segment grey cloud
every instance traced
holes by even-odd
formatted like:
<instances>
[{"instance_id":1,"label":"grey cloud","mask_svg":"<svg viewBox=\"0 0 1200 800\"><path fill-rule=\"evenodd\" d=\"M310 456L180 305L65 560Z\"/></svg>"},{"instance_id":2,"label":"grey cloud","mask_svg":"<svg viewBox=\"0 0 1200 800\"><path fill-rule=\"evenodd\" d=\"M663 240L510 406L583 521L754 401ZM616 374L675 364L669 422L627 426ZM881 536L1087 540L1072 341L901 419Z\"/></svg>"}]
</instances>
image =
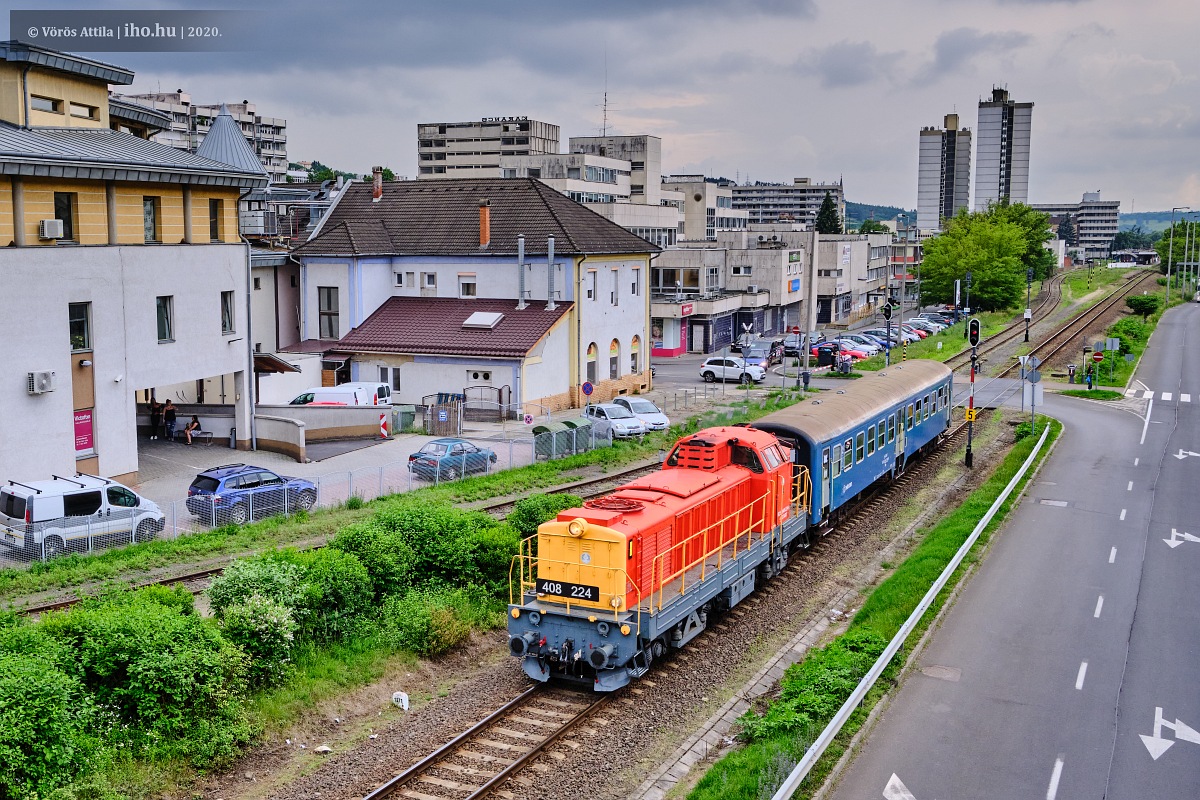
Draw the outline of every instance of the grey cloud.
<instances>
[{"instance_id":1,"label":"grey cloud","mask_svg":"<svg viewBox=\"0 0 1200 800\"><path fill-rule=\"evenodd\" d=\"M800 57L795 64L798 73L817 77L825 88L842 88L866 84L888 75L900 56L895 53L880 53L872 43L843 41L824 48L812 50Z\"/></svg>"},{"instance_id":2,"label":"grey cloud","mask_svg":"<svg viewBox=\"0 0 1200 800\"><path fill-rule=\"evenodd\" d=\"M1005 53L1028 44L1033 40L1030 35L1014 31L985 33L973 28L964 27L949 31L940 35L935 43L933 60L919 71L917 77L918 81L925 82L936 80L964 67L981 55L991 53Z\"/></svg>"}]
</instances>

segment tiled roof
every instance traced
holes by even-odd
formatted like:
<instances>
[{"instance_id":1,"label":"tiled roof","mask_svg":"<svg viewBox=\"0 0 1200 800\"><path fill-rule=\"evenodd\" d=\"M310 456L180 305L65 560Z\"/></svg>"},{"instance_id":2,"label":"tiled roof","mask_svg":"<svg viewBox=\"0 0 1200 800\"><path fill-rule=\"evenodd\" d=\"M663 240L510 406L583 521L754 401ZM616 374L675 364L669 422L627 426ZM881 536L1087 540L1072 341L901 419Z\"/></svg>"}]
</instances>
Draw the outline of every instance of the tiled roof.
<instances>
[{"instance_id":1,"label":"tiled roof","mask_svg":"<svg viewBox=\"0 0 1200 800\"><path fill-rule=\"evenodd\" d=\"M334 252L358 255L394 255L392 240L380 220L370 220L361 222L345 221L338 223L331 228L327 228L320 238L323 243L324 252Z\"/></svg>"},{"instance_id":2,"label":"tiled roof","mask_svg":"<svg viewBox=\"0 0 1200 800\"><path fill-rule=\"evenodd\" d=\"M219 112L196 152L197 156L228 165L244 172L266 174L265 169L249 144L238 124L233 119L226 106L222 104Z\"/></svg>"},{"instance_id":3,"label":"tiled roof","mask_svg":"<svg viewBox=\"0 0 1200 800\"><path fill-rule=\"evenodd\" d=\"M218 162L160 143L142 139L129 133L103 128L42 128L24 129L0 120L0 173L12 174L99 179L173 182L189 182L242 186L265 185L268 180L260 165L258 174L246 173L228 164Z\"/></svg>"},{"instance_id":4,"label":"tiled roof","mask_svg":"<svg viewBox=\"0 0 1200 800\"><path fill-rule=\"evenodd\" d=\"M526 356L555 324L570 310L572 303L557 303L554 310L547 310L544 302L528 304L525 309L517 310L515 301L499 299L476 299L392 297L361 324L336 343L329 343L329 349L341 352L374 352L451 355L511 358ZM464 321L476 312L504 314L494 328L463 328Z\"/></svg>"},{"instance_id":5,"label":"tiled roof","mask_svg":"<svg viewBox=\"0 0 1200 800\"><path fill-rule=\"evenodd\" d=\"M524 234L527 255L546 254L547 236L555 236L555 253L565 255L654 253L661 249L535 179L494 179L461 179L384 182L381 201L372 203L370 184L350 184L328 216L320 235L296 249L298 255L356 255L379 254L354 250L358 238L334 232L340 223L380 222L390 240L390 255L516 255L518 234ZM490 244L480 248L479 200L490 200ZM375 249L383 243L371 237L370 246Z\"/></svg>"}]
</instances>

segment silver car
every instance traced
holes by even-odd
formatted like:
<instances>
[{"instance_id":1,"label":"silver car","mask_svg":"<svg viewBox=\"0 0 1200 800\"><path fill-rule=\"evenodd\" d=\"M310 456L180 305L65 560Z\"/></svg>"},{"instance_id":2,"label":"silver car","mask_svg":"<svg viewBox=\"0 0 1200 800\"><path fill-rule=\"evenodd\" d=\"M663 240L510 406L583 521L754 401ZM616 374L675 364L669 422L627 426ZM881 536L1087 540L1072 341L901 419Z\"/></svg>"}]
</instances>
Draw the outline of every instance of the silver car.
<instances>
[{"instance_id":1,"label":"silver car","mask_svg":"<svg viewBox=\"0 0 1200 800\"><path fill-rule=\"evenodd\" d=\"M588 405L583 415L592 422L592 427L598 437L620 439L644 436L647 431L645 424L632 413L627 407L613 403Z\"/></svg>"},{"instance_id":2,"label":"silver car","mask_svg":"<svg viewBox=\"0 0 1200 800\"><path fill-rule=\"evenodd\" d=\"M669 418L651 401L642 397L618 397L613 400L613 404L621 406L627 409L643 422L647 429L652 431L659 430L665 430L670 424Z\"/></svg>"}]
</instances>

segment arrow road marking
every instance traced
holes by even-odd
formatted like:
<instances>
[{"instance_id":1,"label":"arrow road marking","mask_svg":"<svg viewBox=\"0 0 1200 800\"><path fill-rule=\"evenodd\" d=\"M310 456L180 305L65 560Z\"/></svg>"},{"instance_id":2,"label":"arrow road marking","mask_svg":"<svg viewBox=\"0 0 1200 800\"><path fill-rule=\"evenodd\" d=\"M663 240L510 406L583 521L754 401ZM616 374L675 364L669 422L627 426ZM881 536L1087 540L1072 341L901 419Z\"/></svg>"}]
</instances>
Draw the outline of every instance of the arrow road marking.
<instances>
[{"instance_id":1,"label":"arrow road marking","mask_svg":"<svg viewBox=\"0 0 1200 800\"><path fill-rule=\"evenodd\" d=\"M1153 760L1156 760L1172 746L1175 742L1162 737L1162 729L1167 728L1173 731L1177 740L1200 744L1200 733L1177 718L1173 724L1162 717L1162 707L1156 707L1154 729L1153 735L1140 735Z\"/></svg>"},{"instance_id":2,"label":"arrow road marking","mask_svg":"<svg viewBox=\"0 0 1200 800\"><path fill-rule=\"evenodd\" d=\"M1173 549L1186 542L1196 542L1200 543L1200 538L1187 532L1180 532L1173 528L1171 538L1162 540Z\"/></svg>"},{"instance_id":3,"label":"arrow road marking","mask_svg":"<svg viewBox=\"0 0 1200 800\"><path fill-rule=\"evenodd\" d=\"M1188 457L1200 457L1200 453L1190 451L1186 451L1181 448L1177 454L1173 454L1177 459L1182 460Z\"/></svg>"},{"instance_id":4,"label":"arrow road marking","mask_svg":"<svg viewBox=\"0 0 1200 800\"><path fill-rule=\"evenodd\" d=\"M914 796L897 776L893 772L881 795L887 800L915 800Z\"/></svg>"}]
</instances>

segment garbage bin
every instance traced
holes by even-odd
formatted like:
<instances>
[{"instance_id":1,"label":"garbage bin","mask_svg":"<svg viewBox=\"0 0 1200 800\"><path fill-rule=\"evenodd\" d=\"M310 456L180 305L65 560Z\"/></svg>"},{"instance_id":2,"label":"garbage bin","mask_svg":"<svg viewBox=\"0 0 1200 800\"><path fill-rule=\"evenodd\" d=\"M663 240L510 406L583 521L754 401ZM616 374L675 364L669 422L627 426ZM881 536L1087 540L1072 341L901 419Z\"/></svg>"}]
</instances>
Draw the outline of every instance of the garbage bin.
<instances>
[{"instance_id":1,"label":"garbage bin","mask_svg":"<svg viewBox=\"0 0 1200 800\"><path fill-rule=\"evenodd\" d=\"M545 424L534 426L532 432L534 436L534 457L550 459L560 457L571 453L572 429L562 422L553 422Z\"/></svg>"},{"instance_id":2,"label":"garbage bin","mask_svg":"<svg viewBox=\"0 0 1200 800\"><path fill-rule=\"evenodd\" d=\"M838 367L838 371L843 374L849 374L851 371L851 366L852 360L847 357L839 360Z\"/></svg>"},{"instance_id":3,"label":"garbage bin","mask_svg":"<svg viewBox=\"0 0 1200 800\"><path fill-rule=\"evenodd\" d=\"M592 437L592 421L584 416L576 419L563 420L563 424L573 431L573 438L569 441L573 448L573 452L579 453L592 449L593 444Z\"/></svg>"},{"instance_id":4,"label":"garbage bin","mask_svg":"<svg viewBox=\"0 0 1200 800\"><path fill-rule=\"evenodd\" d=\"M819 345L817 348L817 366L833 366L835 362L836 356L840 350L837 344L833 343Z\"/></svg>"},{"instance_id":5,"label":"garbage bin","mask_svg":"<svg viewBox=\"0 0 1200 800\"><path fill-rule=\"evenodd\" d=\"M231 428L229 435L229 445L230 449L236 449L236 428Z\"/></svg>"},{"instance_id":6,"label":"garbage bin","mask_svg":"<svg viewBox=\"0 0 1200 800\"><path fill-rule=\"evenodd\" d=\"M415 405L394 405L393 410L395 432L409 430L415 426L416 409Z\"/></svg>"}]
</instances>

